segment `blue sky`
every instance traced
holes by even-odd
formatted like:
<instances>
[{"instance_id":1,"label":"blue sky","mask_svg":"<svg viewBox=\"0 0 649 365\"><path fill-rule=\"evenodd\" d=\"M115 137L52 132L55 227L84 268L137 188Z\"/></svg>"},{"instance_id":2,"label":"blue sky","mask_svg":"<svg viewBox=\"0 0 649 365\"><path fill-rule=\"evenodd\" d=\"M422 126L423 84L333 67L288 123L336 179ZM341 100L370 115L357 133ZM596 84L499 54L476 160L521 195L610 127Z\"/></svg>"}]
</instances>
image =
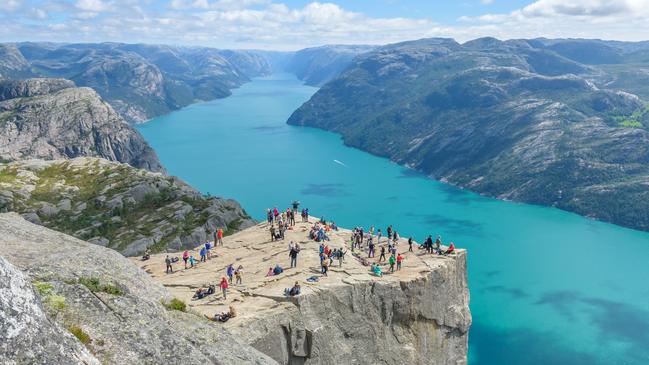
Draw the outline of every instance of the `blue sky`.
<instances>
[{"instance_id":1,"label":"blue sky","mask_svg":"<svg viewBox=\"0 0 649 365\"><path fill-rule=\"evenodd\" d=\"M649 0L461 0L457 1L421 0L349 0L345 1L277 0L0 0L0 41L100 42L104 41L157 43L211 46L225 48L295 49L326 44L381 44L428 37L451 37L461 42L484 36L492 36L502 39L548 37L598 38L624 40L645 40L649 38Z\"/></svg>"}]
</instances>

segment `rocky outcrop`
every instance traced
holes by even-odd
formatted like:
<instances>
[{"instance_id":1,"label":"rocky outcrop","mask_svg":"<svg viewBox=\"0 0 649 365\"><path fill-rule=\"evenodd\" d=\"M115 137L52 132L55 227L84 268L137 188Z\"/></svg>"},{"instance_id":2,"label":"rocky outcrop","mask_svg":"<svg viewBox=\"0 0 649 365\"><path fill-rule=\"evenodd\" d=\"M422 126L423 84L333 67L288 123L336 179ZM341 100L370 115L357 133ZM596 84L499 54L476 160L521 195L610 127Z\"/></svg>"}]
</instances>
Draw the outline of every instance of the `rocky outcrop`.
<instances>
[{"instance_id":1,"label":"rocky outcrop","mask_svg":"<svg viewBox=\"0 0 649 365\"><path fill-rule=\"evenodd\" d=\"M71 158L82 156L95 156L114 161L125 162L135 167L147 169L151 171L165 171L155 153L136 130L124 122L114 110L100 98L96 92L89 88L76 88L70 81L58 79L30 79L26 80L8 80L0 81L0 160L16 160L32 158L50 159Z\"/></svg>"},{"instance_id":2,"label":"rocky outcrop","mask_svg":"<svg viewBox=\"0 0 649 365\"><path fill-rule=\"evenodd\" d=\"M312 223L298 223L287 232L284 240L268 241L268 223L262 223L225 238L223 246L217 246L218 257L213 257L193 268L184 268L183 262L174 265L175 275L165 275L164 254L155 255L148 261L137 261L141 267L164 285L177 297L187 301L192 309L209 316L226 311L233 305L238 315L222 325L227 330L282 364L438 364L451 365L466 364L469 328L471 323L467 282L466 253L463 249L450 256L431 255L417 249L408 253L406 240L401 240L397 248L404 258L403 268L390 273L388 265L377 257L365 261L379 264L385 274L378 278L353 253L367 258L366 250L348 250L350 231L341 228L329 232L326 244L331 248L346 248L347 253L343 264L334 259L327 276L320 275L319 244L306 238ZM228 264L243 267L242 284L231 284L226 300L219 292L197 301L191 299L196 289L218 281ZM299 243L301 249L296 268L288 268L287 242ZM300 295L286 298L284 290L293 286L296 281L302 286ZM285 268L280 275L266 276L267 270L277 264ZM198 248L189 252L196 257ZM320 280L312 281L306 279L314 276Z\"/></svg>"},{"instance_id":3,"label":"rocky outcrop","mask_svg":"<svg viewBox=\"0 0 649 365\"><path fill-rule=\"evenodd\" d=\"M41 301L37 296L28 277L0 256L0 353L5 364L78 364L97 365L102 364L88 350L67 331L54 321L49 319ZM3 231L3 235L9 234Z\"/></svg>"},{"instance_id":4,"label":"rocky outcrop","mask_svg":"<svg viewBox=\"0 0 649 365\"><path fill-rule=\"evenodd\" d=\"M468 308L468 291L466 277L466 257L462 253L454 260L438 265L430 272L415 278L393 282L346 279L339 285L294 298L293 307L285 311L264 316L232 330L253 346L282 364L341 364L345 363L366 364L467 364L468 332L472 320Z\"/></svg>"},{"instance_id":5,"label":"rocky outcrop","mask_svg":"<svg viewBox=\"0 0 649 365\"><path fill-rule=\"evenodd\" d=\"M66 235L29 223L16 214L0 214L0 255L27 275L39 290L40 301L47 302L56 299L46 318L21 274L0 276L1 300L0 315L7 316L8 322L0 321L0 326L10 331L0 333L0 338L10 338L0 344L0 355L4 359L17 359L14 363L65 364L94 364L98 363L119 364L160 364L173 362L180 359L187 364L276 364L273 360L241 342L201 316L167 308L163 305L172 299L167 290L115 251L87 243ZM75 342L69 334L61 333L61 328L68 328L81 342ZM4 290L9 290L20 297L7 298ZM11 270L4 261L0 261L0 270ZM82 349L81 341L88 350Z\"/></svg>"},{"instance_id":6,"label":"rocky outcrop","mask_svg":"<svg viewBox=\"0 0 649 365\"><path fill-rule=\"evenodd\" d=\"M254 223L237 202L215 197L206 197L188 185L176 178L133 168L127 165L96 158L79 158L71 160L57 160L53 161L31 160L0 165L0 210L20 212L29 220L88 241L117 250L125 255L138 255L148 248L154 251L176 250L197 245L210 239L217 228L223 228L226 235L247 227Z\"/></svg>"}]
</instances>

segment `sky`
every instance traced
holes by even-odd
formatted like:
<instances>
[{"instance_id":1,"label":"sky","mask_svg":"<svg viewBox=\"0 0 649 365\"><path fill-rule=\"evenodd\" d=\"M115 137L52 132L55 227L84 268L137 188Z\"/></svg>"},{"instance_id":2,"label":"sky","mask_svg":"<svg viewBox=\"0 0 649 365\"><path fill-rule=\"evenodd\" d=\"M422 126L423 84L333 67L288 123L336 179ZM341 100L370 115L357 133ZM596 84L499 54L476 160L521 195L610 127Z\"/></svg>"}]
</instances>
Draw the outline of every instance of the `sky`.
<instances>
[{"instance_id":1,"label":"sky","mask_svg":"<svg viewBox=\"0 0 649 365\"><path fill-rule=\"evenodd\" d=\"M145 43L206 46L222 48L247 49L291 50L326 44L384 44L429 37L450 37L462 42L485 36L507 39L544 37L551 38L593 38L636 41L649 39L649 0L454 0L335 0L318 2L307 0L0 0L0 41L107 42Z\"/></svg>"}]
</instances>

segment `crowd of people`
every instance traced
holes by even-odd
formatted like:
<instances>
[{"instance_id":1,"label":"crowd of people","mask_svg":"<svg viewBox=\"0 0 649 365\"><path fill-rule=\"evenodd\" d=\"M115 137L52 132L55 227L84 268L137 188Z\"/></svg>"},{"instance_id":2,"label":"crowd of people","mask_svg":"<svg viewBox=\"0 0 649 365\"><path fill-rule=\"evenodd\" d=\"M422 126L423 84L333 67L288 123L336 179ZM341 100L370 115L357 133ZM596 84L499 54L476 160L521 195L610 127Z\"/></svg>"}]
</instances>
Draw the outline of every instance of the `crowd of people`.
<instances>
[{"instance_id":1,"label":"crowd of people","mask_svg":"<svg viewBox=\"0 0 649 365\"><path fill-rule=\"evenodd\" d=\"M366 230L362 227L356 227L352 230L348 248L350 248L353 256L365 266L369 266L370 272L379 277L402 269L402 265L408 253L414 253L413 245L427 254L450 255L454 253L456 247L452 241L445 249L440 235L434 241L431 234L420 243L416 243L411 236L405 242L393 226L389 224L384 231L373 226ZM336 223L323 217L308 226L306 238L318 243L319 270L322 277L327 277L330 269L336 262L339 268L343 266L348 250L344 247L330 247L332 232L339 231ZM299 213L303 223L309 223L309 208L299 209L300 201L295 201L285 210L281 210L276 207L266 210L268 228L271 242L285 239L287 230L292 230L296 225L295 217ZM213 258L213 251L216 246L223 245L223 230L219 228L214 233L214 241L206 243L199 248L199 260L188 250L183 251L182 258L185 269L190 269ZM228 289L233 285L243 285L243 266L239 265L236 269L232 263L225 268L225 275L217 282L222 294L222 299L227 301ZM298 268L298 261L302 248L299 243L291 241L287 246L290 269ZM199 300L216 293L216 285L209 284L196 290L193 299ZM294 286L284 289L284 295L291 297L299 295L302 291L298 280ZM283 267L278 263L268 268L267 277L281 275L284 271ZM173 273L173 264L179 261L178 258L166 256L166 274ZM214 320L224 321L230 318L234 308L230 307L230 312L215 314ZM317 275L305 279L310 282L318 282ZM407 251L398 249L399 245L407 242Z\"/></svg>"}]
</instances>

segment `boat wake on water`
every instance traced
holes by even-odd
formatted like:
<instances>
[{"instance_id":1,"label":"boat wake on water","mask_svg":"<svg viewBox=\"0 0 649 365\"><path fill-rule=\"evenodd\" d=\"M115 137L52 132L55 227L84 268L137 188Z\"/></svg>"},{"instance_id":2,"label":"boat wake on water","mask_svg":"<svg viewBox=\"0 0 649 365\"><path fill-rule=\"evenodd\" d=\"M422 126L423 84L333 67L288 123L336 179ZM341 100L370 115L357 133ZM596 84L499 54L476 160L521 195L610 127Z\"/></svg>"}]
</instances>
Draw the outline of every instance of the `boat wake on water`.
<instances>
[{"instance_id":1,"label":"boat wake on water","mask_svg":"<svg viewBox=\"0 0 649 365\"><path fill-rule=\"evenodd\" d=\"M342 166L347 167L349 167L346 164L338 160L335 159L332 161Z\"/></svg>"}]
</instances>

